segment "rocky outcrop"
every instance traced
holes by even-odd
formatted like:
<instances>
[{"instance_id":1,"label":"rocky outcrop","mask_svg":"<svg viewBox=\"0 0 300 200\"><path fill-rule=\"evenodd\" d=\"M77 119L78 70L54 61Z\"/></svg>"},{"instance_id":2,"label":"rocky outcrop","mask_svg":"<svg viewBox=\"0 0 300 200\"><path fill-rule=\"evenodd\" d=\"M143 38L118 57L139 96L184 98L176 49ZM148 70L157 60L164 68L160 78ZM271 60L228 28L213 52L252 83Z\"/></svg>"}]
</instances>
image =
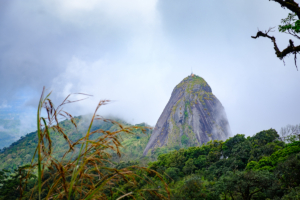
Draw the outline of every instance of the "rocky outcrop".
<instances>
[{"instance_id":1,"label":"rocky outcrop","mask_svg":"<svg viewBox=\"0 0 300 200\"><path fill-rule=\"evenodd\" d=\"M176 86L173 91L170 99L157 122L150 139L144 151L144 156L153 148L166 146L171 148L179 147L198 146L211 140L225 140L230 134L230 129L224 108L218 99L213 95L210 87L203 78L192 74L193 75L187 77Z\"/></svg>"}]
</instances>

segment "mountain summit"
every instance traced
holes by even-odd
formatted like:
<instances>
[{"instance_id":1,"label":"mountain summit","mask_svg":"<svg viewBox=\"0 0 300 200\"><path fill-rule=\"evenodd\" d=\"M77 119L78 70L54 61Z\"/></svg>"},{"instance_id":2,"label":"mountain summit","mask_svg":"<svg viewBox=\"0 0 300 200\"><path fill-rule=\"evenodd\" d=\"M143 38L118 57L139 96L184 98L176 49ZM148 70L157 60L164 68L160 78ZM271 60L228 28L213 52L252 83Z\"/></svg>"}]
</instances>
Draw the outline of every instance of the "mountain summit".
<instances>
[{"instance_id":1,"label":"mountain summit","mask_svg":"<svg viewBox=\"0 0 300 200\"><path fill-rule=\"evenodd\" d=\"M230 134L230 129L224 108L218 99L213 95L210 87L203 78L193 74L183 79L174 89L168 102L156 124L150 139L145 149L143 154L147 155L149 150L154 148L166 146L172 148L194 146L198 146L211 140L225 140Z\"/></svg>"}]
</instances>

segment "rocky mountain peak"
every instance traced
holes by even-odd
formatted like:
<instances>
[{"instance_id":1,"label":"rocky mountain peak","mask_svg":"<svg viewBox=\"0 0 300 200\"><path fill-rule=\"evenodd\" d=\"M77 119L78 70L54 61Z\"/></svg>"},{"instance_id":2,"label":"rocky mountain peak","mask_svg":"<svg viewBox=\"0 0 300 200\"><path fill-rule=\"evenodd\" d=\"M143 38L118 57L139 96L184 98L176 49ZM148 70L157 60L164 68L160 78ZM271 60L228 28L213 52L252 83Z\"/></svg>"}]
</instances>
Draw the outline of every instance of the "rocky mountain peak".
<instances>
[{"instance_id":1,"label":"rocky mountain peak","mask_svg":"<svg viewBox=\"0 0 300 200\"><path fill-rule=\"evenodd\" d=\"M168 102L156 124L150 139L144 151L144 155L148 154L149 150L159 147L166 146L172 148L178 148L192 146L198 146L211 140L225 140L230 134L230 129L224 108L218 99L214 96L210 87L203 78L193 74L183 79L174 89Z\"/></svg>"}]
</instances>

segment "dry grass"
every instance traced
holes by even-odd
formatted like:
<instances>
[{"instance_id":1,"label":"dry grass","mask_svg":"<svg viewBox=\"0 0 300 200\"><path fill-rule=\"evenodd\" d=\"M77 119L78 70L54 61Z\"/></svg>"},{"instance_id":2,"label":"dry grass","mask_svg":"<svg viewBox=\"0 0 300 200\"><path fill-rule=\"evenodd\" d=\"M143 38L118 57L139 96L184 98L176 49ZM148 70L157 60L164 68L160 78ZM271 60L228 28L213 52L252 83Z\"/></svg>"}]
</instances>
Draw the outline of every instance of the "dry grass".
<instances>
[{"instance_id":1,"label":"dry grass","mask_svg":"<svg viewBox=\"0 0 300 200\"><path fill-rule=\"evenodd\" d=\"M49 97L51 93L45 96L45 90L44 88L39 103L37 115L38 143L35 154L33 157L31 165L26 168L31 172L37 169L38 179L36 186L32 190L30 199L87 199L111 199L111 198L119 183L127 183L137 187L139 180L146 181L149 186L154 185L147 177L147 173L155 173L158 178L162 181L164 188L160 189L136 189L129 192L118 191L124 194L117 198L118 200L129 196L133 199L145 199L143 193L148 192L156 196L160 199L170 199L168 187L160 175L156 172L143 167L133 166L118 170L110 160L114 152L121 157L120 149L122 145L120 141L120 133L134 134L131 132L136 129L146 130L136 126L125 127L121 124L115 121L103 118L97 115L98 108L110 102L106 99L99 102L94 113L88 129L85 136L74 142L70 140L59 123L59 116L68 119L77 127L75 120L71 114L63 110L63 106L69 103L77 102L69 100L70 94L56 109ZM50 131L51 129L61 134L68 143L69 149L59 161L52 156L53 149ZM100 129L91 132L91 128L95 120L102 120L116 125L120 128L115 131L105 131ZM66 161L65 156L71 152L74 158ZM100 133L100 136L92 140L89 137L96 133ZM42 117L41 113L43 109L47 112L46 117ZM80 146L80 150L76 152L75 149L79 149ZM34 159L37 153L38 158ZM29 176L23 178L28 178Z\"/></svg>"}]
</instances>

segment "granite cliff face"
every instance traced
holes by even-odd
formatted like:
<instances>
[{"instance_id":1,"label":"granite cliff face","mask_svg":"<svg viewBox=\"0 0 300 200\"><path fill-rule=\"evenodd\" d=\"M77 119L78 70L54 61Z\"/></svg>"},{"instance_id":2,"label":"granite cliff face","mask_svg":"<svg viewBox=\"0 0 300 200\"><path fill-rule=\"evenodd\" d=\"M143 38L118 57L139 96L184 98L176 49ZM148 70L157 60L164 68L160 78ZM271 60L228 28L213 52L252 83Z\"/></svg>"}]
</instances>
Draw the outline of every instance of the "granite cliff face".
<instances>
[{"instance_id":1,"label":"granite cliff face","mask_svg":"<svg viewBox=\"0 0 300 200\"><path fill-rule=\"evenodd\" d=\"M170 99L162 113L154 129L150 139L144 151L144 155L147 155L153 148L166 146L171 148L174 147L179 147L198 146L211 140L224 140L228 138L230 134L230 129L224 108L218 99L213 95L210 87L203 78L192 74L181 81L174 89Z\"/></svg>"}]
</instances>

